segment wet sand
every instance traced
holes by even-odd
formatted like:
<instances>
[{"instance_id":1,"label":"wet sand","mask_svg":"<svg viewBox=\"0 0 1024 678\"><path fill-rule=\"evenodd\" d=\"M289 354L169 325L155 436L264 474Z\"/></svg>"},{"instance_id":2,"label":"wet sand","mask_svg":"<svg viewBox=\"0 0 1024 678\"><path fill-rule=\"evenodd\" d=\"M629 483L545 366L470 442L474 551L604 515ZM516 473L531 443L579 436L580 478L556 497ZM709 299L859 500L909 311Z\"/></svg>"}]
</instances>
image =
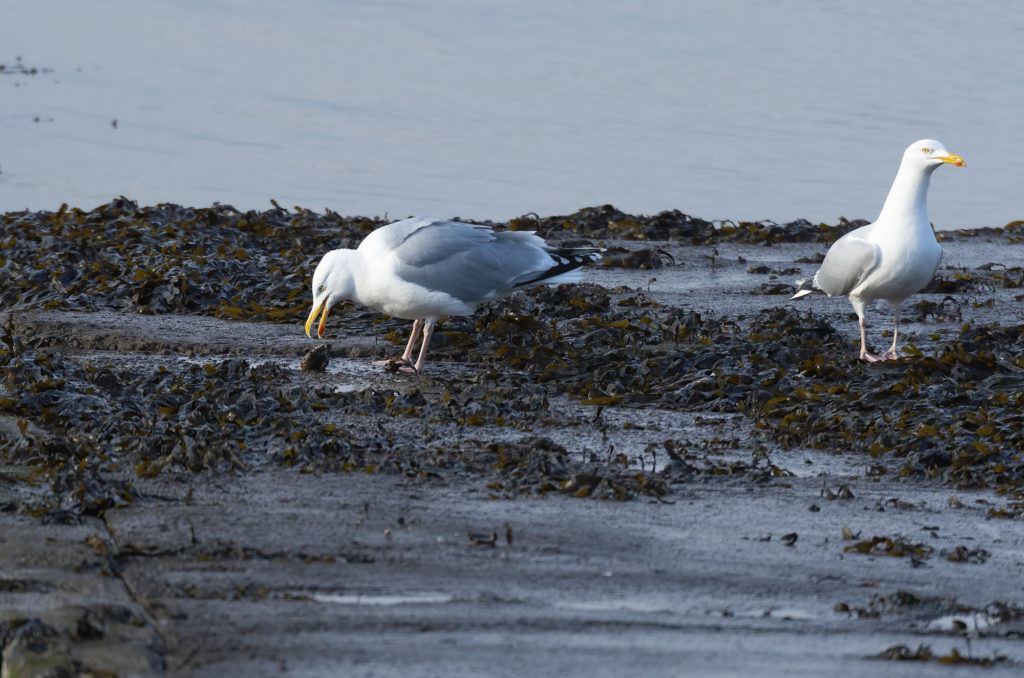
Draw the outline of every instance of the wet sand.
<instances>
[{"instance_id":1,"label":"wet sand","mask_svg":"<svg viewBox=\"0 0 1024 678\"><path fill-rule=\"evenodd\" d=\"M107 512L106 532L120 553L119 575L169 645L166 656L170 675L235 675L624 675L640 664L650 675L875 675L879 662L865 658L892 646L928 644L939 654L967 650L963 636L942 627L952 616L969 621L992 601L1019 600L1024 524L984 521L988 498L978 493L957 494L964 507L949 506L950 490L885 486L841 477L824 483L834 490L843 482L855 497L830 501L821 497L822 479L809 478L764 486L727 482L678 488L670 502L582 502L569 498L494 500L466 483L358 475L309 476L293 472L260 472L229 481L183 479L153 489L172 498L191 492L189 505L173 502ZM844 526L865 537L900 534L935 549L935 557L915 568L909 558L845 553ZM1021 623L1003 625L970 644L975 656L1019 656ZM992 553L985 563L954 563L937 554L961 546ZM900 591L910 592L921 602L898 604ZM896 675L922 675L922 667L909 664L906 670ZM796 532L797 543L786 547L782 536ZM872 610L879 617L858 619L858 610Z\"/></svg>"},{"instance_id":2,"label":"wet sand","mask_svg":"<svg viewBox=\"0 0 1024 678\"><path fill-rule=\"evenodd\" d=\"M105 499L53 508L44 499L58 489L18 439L38 445L58 438L45 423L4 414L4 438L19 454L8 453L0 470L0 611L5 675L38 675L38 666L169 676L621 675L640 670L651 675L945 675L949 659L997 660L986 675L1016 675L1023 661L1024 521L993 518L1015 512L1016 495L991 488L958 486L938 475L896 473L900 462L851 449L782 445L747 414L705 402L587 405L584 398L547 387L544 412L531 414L520 397L504 419L493 418L476 385L497 369L525 390L545 372L529 362L510 366L458 348L466 325L453 320L424 376L399 375L369 365L369 359L399 352L405 322L373 323L371 313L334 314L326 336L333 354L326 373L302 373L298 361L313 346L298 326L187 315L35 308L10 312L3 321L18 351L117 376L207 369L211 379L258 379L253 365L274 366L273 380L311 393L330 392L345 411L314 409L302 425L342 429L354 440L376 440L377 454L354 465L328 447L289 458L278 440L246 438L231 462L192 472L178 459L158 468L126 454L88 463L106 483L130 482L130 495L89 490ZM853 372L856 329L846 300L818 298L793 302L770 288L813 272L814 264L797 261L825 250L816 243L686 245L667 241L629 242L626 249L660 249L672 258L656 270L588 268L587 279L608 291L612 310L621 300L729 319L743 332L771 311L793 307L836 329L826 354L847 354ZM963 322L1009 326L1022 322L1014 289L981 287L964 292L931 291L915 299L949 307L947 313L907 314L905 341L927 355L961 336ZM941 279L997 261L1012 267L1024 248L1003 238L978 237L948 244ZM402 416L349 407L361 393L382 393L430 416ZM928 647L915 661L884 661L875 657L895 646ZM881 303L872 312L872 345L880 346L890 313ZM908 359L869 374L895 382L915 364ZM516 445L533 450L517 468L497 467ZM642 348L653 360L675 349L653 344ZM539 457L535 449L548 444L568 452ZM450 399L459 404L449 419L437 415ZM222 366L240 357L250 372ZM673 456L666 440L687 445ZM568 476L552 468L574 463Z\"/></svg>"}]
</instances>

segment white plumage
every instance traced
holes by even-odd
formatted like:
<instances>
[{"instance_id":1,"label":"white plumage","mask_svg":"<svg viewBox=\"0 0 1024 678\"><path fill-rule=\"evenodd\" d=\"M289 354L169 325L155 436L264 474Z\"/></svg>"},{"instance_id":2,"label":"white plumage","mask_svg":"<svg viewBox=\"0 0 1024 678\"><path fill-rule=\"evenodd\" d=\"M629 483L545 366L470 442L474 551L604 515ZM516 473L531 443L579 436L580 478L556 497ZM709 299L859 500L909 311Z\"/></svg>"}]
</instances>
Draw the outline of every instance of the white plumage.
<instances>
[{"instance_id":1,"label":"white plumage","mask_svg":"<svg viewBox=\"0 0 1024 678\"><path fill-rule=\"evenodd\" d=\"M819 269L812 279L799 281L795 299L819 290L831 296L840 295L848 298L858 316L861 342L860 358L869 361L896 359L901 302L927 285L931 280L940 262L942 251L934 235L927 212L927 193L932 172L942 164L965 165L961 157L950 154L940 142L926 138L911 144L905 151L898 172L877 220L845 235L834 243L827 253ZM865 313L866 305L877 299L888 300L895 308L895 323L892 347L880 356L875 356L867 351Z\"/></svg>"},{"instance_id":2,"label":"white plumage","mask_svg":"<svg viewBox=\"0 0 1024 678\"><path fill-rule=\"evenodd\" d=\"M532 231L494 231L490 226L428 218L410 218L381 227L367 236L356 249L337 249L324 255L313 276L313 308L305 324L306 335L322 312L316 335L322 336L329 309L340 300L352 300L391 316L415 320L412 334L401 360L406 371L418 372L422 369L431 335L438 319L450 315L471 315L479 304L504 296L520 288L582 280L581 266L597 257L598 250L587 248L551 248ZM413 365L412 354L420 328L424 333L418 360Z\"/></svg>"}]
</instances>

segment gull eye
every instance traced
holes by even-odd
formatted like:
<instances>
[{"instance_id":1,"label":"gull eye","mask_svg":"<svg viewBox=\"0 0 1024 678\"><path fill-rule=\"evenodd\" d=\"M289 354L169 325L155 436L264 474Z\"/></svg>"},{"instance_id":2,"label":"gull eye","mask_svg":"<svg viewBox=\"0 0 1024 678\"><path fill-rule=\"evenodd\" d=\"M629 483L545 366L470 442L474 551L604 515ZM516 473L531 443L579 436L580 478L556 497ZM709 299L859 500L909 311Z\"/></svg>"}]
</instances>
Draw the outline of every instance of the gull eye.
<instances>
[{"instance_id":1,"label":"gull eye","mask_svg":"<svg viewBox=\"0 0 1024 678\"><path fill-rule=\"evenodd\" d=\"M324 285L320 285L318 289L318 292L324 292L325 288L325 286Z\"/></svg>"},{"instance_id":2,"label":"gull eye","mask_svg":"<svg viewBox=\"0 0 1024 678\"><path fill-rule=\"evenodd\" d=\"M923 147L921 150L922 152L927 154L933 152L931 151L933 150L928 147Z\"/></svg>"}]
</instances>

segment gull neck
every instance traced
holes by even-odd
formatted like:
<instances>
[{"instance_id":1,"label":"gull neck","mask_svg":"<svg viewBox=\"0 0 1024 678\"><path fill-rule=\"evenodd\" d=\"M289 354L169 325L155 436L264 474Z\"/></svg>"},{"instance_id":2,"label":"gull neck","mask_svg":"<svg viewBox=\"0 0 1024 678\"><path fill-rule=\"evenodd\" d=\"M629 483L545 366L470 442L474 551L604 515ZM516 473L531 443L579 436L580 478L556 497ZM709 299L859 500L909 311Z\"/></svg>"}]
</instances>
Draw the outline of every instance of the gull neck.
<instances>
[{"instance_id":1,"label":"gull neck","mask_svg":"<svg viewBox=\"0 0 1024 678\"><path fill-rule=\"evenodd\" d=\"M909 166L903 162L889 192L877 221L910 222L908 223L922 222L930 228L930 224L927 213L927 194L930 183L930 177L936 167Z\"/></svg>"}]
</instances>

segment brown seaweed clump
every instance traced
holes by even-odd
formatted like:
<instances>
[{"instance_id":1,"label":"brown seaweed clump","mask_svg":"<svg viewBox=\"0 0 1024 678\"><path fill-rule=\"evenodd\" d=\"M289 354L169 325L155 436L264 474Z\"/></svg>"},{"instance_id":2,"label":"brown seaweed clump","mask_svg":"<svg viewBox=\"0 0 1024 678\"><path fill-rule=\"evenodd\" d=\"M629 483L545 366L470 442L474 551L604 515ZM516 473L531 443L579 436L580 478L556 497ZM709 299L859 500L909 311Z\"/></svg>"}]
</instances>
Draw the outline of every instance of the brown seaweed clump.
<instances>
[{"instance_id":1,"label":"brown seaweed clump","mask_svg":"<svg viewBox=\"0 0 1024 678\"><path fill-rule=\"evenodd\" d=\"M619 453L586 456L552 440L545 430L592 431L604 412L656 412L674 416L729 415L743 417L762 445L862 455L876 476L939 479L955 486L996 488L1012 502L992 517L1024 515L1024 325L963 325L958 334L904 360L870 367L850 359L843 334L814 314L771 305L752 315L730 315L659 303L640 287L607 288L591 283L534 289L480 309L476 316L446 320L435 337L437 358L459 363L469 376L397 383L388 380L358 391L336 390L328 377L235 357L142 366L108 364L32 339L32 328L16 320L24 308L200 315L298 325L307 314L309 276L324 250L356 244L382 220L279 209L244 213L224 205L198 209L167 205L143 207L123 198L91 211L15 212L0 216L0 300L8 312L0 338L0 418L10 424L0 439L0 460L34 470L53 492L15 505L56 520L72 520L138 499L131 479L161 473L238 472L268 463L318 470L398 473L418 478L469 474L498 496L557 493L578 497L668 496L675 484L726 478L755 483L786 475L753 450L750 462L716 461L704 442L653 432L646 444L664 463L652 470ZM650 248L635 251L607 242L610 265L641 269L677 265L664 248L717 243L828 242L861 222L844 222L837 226L711 223L673 211L643 218L603 206L560 217L512 220L509 227L538 229L547 239L652 241ZM995 264L937 280L948 301L915 307L922 322L957 318L965 295L1024 284L1019 270ZM330 348L308 358L323 368ZM1018 237L1011 228L985 237Z\"/></svg>"}]
</instances>

